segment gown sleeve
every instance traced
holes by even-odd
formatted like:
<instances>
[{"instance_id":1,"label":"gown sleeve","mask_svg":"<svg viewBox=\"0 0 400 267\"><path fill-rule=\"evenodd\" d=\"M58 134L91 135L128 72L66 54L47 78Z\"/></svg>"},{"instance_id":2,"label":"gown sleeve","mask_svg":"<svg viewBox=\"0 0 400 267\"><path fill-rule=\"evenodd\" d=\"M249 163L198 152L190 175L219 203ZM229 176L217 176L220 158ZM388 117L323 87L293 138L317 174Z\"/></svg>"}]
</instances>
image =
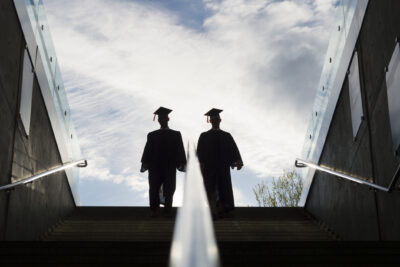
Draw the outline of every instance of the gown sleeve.
<instances>
[{"instance_id":1,"label":"gown sleeve","mask_svg":"<svg viewBox=\"0 0 400 267\"><path fill-rule=\"evenodd\" d=\"M185 165L186 165L186 156L184 147L182 137L180 132L178 132L178 147L177 164L178 166L182 164Z\"/></svg>"},{"instance_id":2,"label":"gown sleeve","mask_svg":"<svg viewBox=\"0 0 400 267\"><path fill-rule=\"evenodd\" d=\"M232 159L232 163L238 162L239 161L243 163L239 150L232 136L232 135L229 134L230 143L232 156L231 161Z\"/></svg>"},{"instance_id":3,"label":"gown sleeve","mask_svg":"<svg viewBox=\"0 0 400 267\"><path fill-rule=\"evenodd\" d=\"M201 134L198 141L197 146L197 156L199 160L200 163L204 163L205 153L205 139L203 134Z\"/></svg>"},{"instance_id":4,"label":"gown sleeve","mask_svg":"<svg viewBox=\"0 0 400 267\"><path fill-rule=\"evenodd\" d=\"M147 140L145 146L142 156L141 161L142 163L149 164L151 160L152 140L151 142L150 134L147 135Z\"/></svg>"}]
</instances>

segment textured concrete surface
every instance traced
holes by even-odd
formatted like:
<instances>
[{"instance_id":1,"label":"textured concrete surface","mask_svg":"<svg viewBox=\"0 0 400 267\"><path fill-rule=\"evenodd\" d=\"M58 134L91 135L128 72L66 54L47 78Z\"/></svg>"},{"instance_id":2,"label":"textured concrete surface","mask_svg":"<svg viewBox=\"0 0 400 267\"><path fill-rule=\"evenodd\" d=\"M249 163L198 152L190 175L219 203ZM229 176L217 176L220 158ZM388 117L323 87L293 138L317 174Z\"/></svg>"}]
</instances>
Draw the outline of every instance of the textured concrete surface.
<instances>
[{"instance_id":1,"label":"textured concrete surface","mask_svg":"<svg viewBox=\"0 0 400 267\"><path fill-rule=\"evenodd\" d=\"M321 157L320 163L354 175L370 179L380 185L388 186L396 168L400 161L393 153L387 98L387 92L384 69L388 64L395 46L395 38L400 36L400 1L392 0L388 1L370 0L366 14L356 46L359 57L360 74L363 103L364 118L355 141L352 135L349 96L347 79L344 83ZM394 192L390 194L372 191L365 187L335 178L331 176L317 172L305 208L317 218L325 222L345 240L400 240L400 230L398 226L400 222L400 193Z\"/></svg>"},{"instance_id":2,"label":"textured concrete surface","mask_svg":"<svg viewBox=\"0 0 400 267\"><path fill-rule=\"evenodd\" d=\"M19 24L12 2L13 1L0 1L0 65L0 152L0 185L4 185L10 183L13 145L15 124L15 120L17 113L18 93L19 91L21 58L23 49L23 38L22 33L19 28ZM5 217L8 198L6 192L0 192L0 241L4 236L6 215Z\"/></svg>"},{"instance_id":3,"label":"textured concrete surface","mask_svg":"<svg viewBox=\"0 0 400 267\"><path fill-rule=\"evenodd\" d=\"M23 50L25 46L25 41L12 0L2 0L0 4L0 28L1 32L0 47L0 137L0 184L4 185L61 163L60 157L43 99L36 78L34 83L31 120L31 126L29 138L25 133L19 115L19 100ZM64 173L58 173L26 186L21 186L8 193L0 191L0 240L34 240L51 225L72 212L75 206L67 179Z\"/></svg>"},{"instance_id":4,"label":"textured concrete surface","mask_svg":"<svg viewBox=\"0 0 400 267\"><path fill-rule=\"evenodd\" d=\"M375 207L374 192L365 187L362 187L353 183L336 178L324 173L316 172L306 205L306 209L317 218L325 222L341 236L345 240L378 240L377 221ZM320 161L320 165L334 166L337 170L361 177L368 178L372 177L372 173L369 155L368 140L368 134L365 126L366 122L363 121L355 141L352 132L348 87L346 81L341 93L326 141L325 146Z\"/></svg>"},{"instance_id":5,"label":"textured concrete surface","mask_svg":"<svg viewBox=\"0 0 400 267\"><path fill-rule=\"evenodd\" d=\"M31 240L36 238L49 227L65 216L70 214L74 210L75 206L65 172L61 172L49 176L35 182L27 186L22 186L15 189L10 195L6 237L7 240ZM60 165L61 161L52 129L50 123L42 96L37 81L34 82L32 103L31 126L29 137L26 136L21 122L19 119L15 138L12 174L14 182L20 177L25 177L39 172L45 169ZM29 221L29 227L25 224Z\"/></svg>"},{"instance_id":6,"label":"textured concrete surface","mask_svg":"<svg viewBox=\"0 0 400 267\"><path fill-rule=\"evenodd\" d=\"M387 0L383 1L377 0L370 0L370 1L359 37L357 47L361 56L365 79L365 91L367 95L368 108L372 110L376 103L379 92L387 88L381 85L385 83L384 68L389 64L391 56L395 46L395 38L400 36L400 16L398 16L400 8L400 1L394 0Z\"/></svg>"},{"instance_id":7,"label":"textured concrete surface","mask_svg":"<svg viewBox=\"0 0 400 267\"><path fill-rule=\"evenodd\" d=\"M377 179L377 183L386 186L390 184L394 173L400 161L399 156L395 156L392 147L392 140L390 127L386 88L385 82L381 85L386 89L380 91L375 106L371 113L371 132L374 164ZM398 226L400 225L400 191L396 191L389 194L378 192L376 193L377 197L377 207L379 215L380 231L383 240L400 240L400 230Z\"/></svg>"},{"instance_id":8,"label":"textured concrete surface","mask_svg":"<svg viewBox=\"0 0 400 267\"><path fill-rule=\"evenodd\" d=\"M22 57L22 51L24 43L22 34L16 12L12 1L8 0L0 1L0 27L1 31L0 52L0 78L3 94L7 102L7 108L13 113L17 108L18 91L17 89L19 85L20 75L20 68Z\"/></svg>"}]
</instances>

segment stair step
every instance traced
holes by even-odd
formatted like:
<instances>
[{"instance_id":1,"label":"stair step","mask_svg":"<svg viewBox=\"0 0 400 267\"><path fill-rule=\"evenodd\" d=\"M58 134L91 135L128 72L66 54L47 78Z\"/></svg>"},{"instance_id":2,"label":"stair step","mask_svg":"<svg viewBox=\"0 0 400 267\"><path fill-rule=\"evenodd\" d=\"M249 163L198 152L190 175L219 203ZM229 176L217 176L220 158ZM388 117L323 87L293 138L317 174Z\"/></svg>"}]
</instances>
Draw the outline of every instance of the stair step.
<instances>
[{"instance_id":1,"label":"stair step","mask_svg":"<svg viewBox=\"0 0 400 267\"><path fill-rule=\"evenodd\" d=\"M145 207L79 207L70 217L60 223L43 236L43 240L52 241L164 241L170 241L173 233L175 218L177 210L174 208L170 217L149 218L149 208ZM332 235L323 230L302 208L237 208L231 216L214 222L217 240L234 242L235 241L308 241L312 240L317 241L333 240Z\"/></svg>"},{"instance_id":2,"label":"stair step","mask_svg":"<svg viewBox=\"0 0 400 267\"><path fill-rule=\"evenodd\" d=\"M0 262L5 259L17 264L64 265L126 265L149 266L167 266L174 227L176 212L175 208L171 217L150 218L148 207L79 207L73 214L50 229L42 238L45 242L15 244L0 249ZM300 208L237 208L231 216L214 222L214 226L223 266L307 266L311 265L320 266L344 266L348 262L362 263L365 267L372 261L364 261L364 255L370 253L391 259L400 254L397 246L374 250L375 243L368 247L357 248L348 243L336 242L334 236L321 227L314 219ZM17 261L12 261L12 257L18 257ZM354 249L357 254L351 254ZM359 259L352 259L354 255Z\"/></svg>"},{"instance_id":3,"label":"stair step","mask_svg":"<svg viewBox=\"0 0 400 267\"><path fill-rule=\"evenodd\" d=\"M150 218L148 207L79 207L73 214L50 229L43 237L44 242L0 242L0 265L28 265L53 266L68 265L119 266L123 265L167 267L176 214L175 208L171 217ZM237 208L231 216L214 222L215 230L223 267L254 266L381 266L397 266L400 258L400 244L395 242L337 242L332 234L325 229L301 208Z\"/></svg>"},{"instance_id":4,"label":"stair step","mask_svg":"<svg viewBox=\"0 0 400 267\"><path fill-rule=\"evenodd\" d=\"M233 267L240 266L342 266L398 266L400 255L400 242L344 242L339 242L218 242L223 267L229 266ZM150 266L167 266L169 256L170 242L1 242L0 247L0 265L17 264L23 265L34 264L42 266L67 265L106 265L113 266L117 265Z\"/></svg>"}]
</instances>

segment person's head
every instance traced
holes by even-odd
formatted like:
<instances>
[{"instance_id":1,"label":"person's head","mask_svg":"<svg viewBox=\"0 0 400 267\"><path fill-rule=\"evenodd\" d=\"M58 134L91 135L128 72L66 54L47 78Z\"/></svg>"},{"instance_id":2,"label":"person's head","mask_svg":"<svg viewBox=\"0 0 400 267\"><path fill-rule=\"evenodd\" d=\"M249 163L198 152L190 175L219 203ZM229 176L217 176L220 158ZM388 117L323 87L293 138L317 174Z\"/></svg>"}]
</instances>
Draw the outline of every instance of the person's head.
<instances>
[{"instance_id":1,"label":"person's head","mask_svg":"<svg viewBox=\"0 0 400 267\"><path fill-rule=\"evenodd\" d=\"M169 119L168 115L158 115L158 121L161 127L162 128L166 128L168 127L168 123Z\"/></svg>"},{"instance_id":2,"label":"person's head","mask_svg":"<svg viewBox=\"0 0 400 267\"><path fill-rule=\"evenodd\" d=\"M221 121L221 117L220 119L219 113L218 115L212 116L211 115L209 120L212 125L213 128L219 128L220 123Z\"/></svg>"},{"instance_id":3,"label":"person's head","mask_svg":"<svg viewBox=\"0 0 400 267\"><path fill-rule=\"evenodd\" d=\"M155 118L155 116L158 116L158 121L162 129L163 128L167 128L168 126L169 117L168 115L172 110L167 108L161 107L154 112L154 117L153 121Z\"/></svg>"},{"instance_id":4,"label":"person's head","mask_svg":"<svg viewBox=\"0 0 400 267\"><path fill-rule=\"evenodd\" d=\"M217 108L213 108L204 115L207 116L207 122L210 122L212 124L212 128L217 129L219 129L219 127L221 120L220 116L219 114L224 110L216 109Z\"/></svg>"}]
</instances>

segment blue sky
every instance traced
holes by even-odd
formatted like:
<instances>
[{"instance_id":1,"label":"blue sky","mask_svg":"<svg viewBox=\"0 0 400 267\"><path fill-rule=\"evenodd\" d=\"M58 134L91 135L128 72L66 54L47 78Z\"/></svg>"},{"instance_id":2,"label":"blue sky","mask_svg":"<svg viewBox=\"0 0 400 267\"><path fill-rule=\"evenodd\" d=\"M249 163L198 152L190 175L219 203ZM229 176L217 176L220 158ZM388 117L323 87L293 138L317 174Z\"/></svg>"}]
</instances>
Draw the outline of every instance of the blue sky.
<instances>
[{"instance_id":1,"label":"blue sky","mask_svg":"<svg viewBox=\"0 0 400 267\"><path fill-rule=\"evenodd\" d=\"M183 25L188 28L192 28L194 30L199 31L203 30L203 23L205 19L213 13L212 10L208 9L204 4L203 0L193 0L189 1L185 0L171 0L167 1L163 0L154 0L150 1L146 0L134 1L140 4L146 6L151 9L165 9L165 11L175 15L178 19L178 23Z\"/></svg>"},{"instance_id":2,"label":"blue sky","mask_svg":"<svg viewBox=\"0 0 400 267\"><path fill-rule=\"evenodd\" d=\"M152 121L152 113L161 105L175 110L171 113L170 127L181 131L185 142L196 142L200 133L209 129L203 114L212 107L223 109L221 128L232 133L241 151L245 166L241 172L232 171L232 175L236 204L241 206L256 205L252 190L257 183L280 175L283 169L291 169L295 159L300 153L335 14L335 0L280 1L240 0L197 0L193 1L175 0L136 1L120 0L48 0L44 3L69 99L73 118L83 153L89 162L89 167L81 171L79 189L83 205L148 205L148 192L147 175L139 172L141 156L147 133L158 128L158 124ZM182 200L183 175L179 173L174 205L179 205Z\"/></svg>"}]
</instances>

